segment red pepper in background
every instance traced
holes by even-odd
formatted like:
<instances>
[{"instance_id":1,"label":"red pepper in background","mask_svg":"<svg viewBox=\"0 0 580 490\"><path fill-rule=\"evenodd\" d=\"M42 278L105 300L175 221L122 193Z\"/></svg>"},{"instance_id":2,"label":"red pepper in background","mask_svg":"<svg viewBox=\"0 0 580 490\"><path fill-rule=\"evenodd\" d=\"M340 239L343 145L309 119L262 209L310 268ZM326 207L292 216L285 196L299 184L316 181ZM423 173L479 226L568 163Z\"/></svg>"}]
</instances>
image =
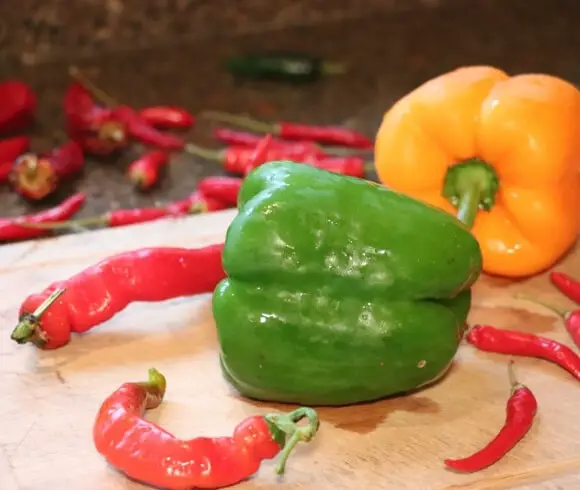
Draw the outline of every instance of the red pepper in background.
<instances>
[{"instance_id":1,"label":"red pepper in background","mask_svg":"<svg viewBox=\"0 0 580 490\"><path fill-rule=\"evenodd\" d=\"M499 432L485 447L468 457L461 459L447 459L443 462L450 469L461 472L474 472L482 470L494 464L500 460L520 442L532 427L538 407L537 401L530 389L517 381L513 372L513 362L509 362L509 376L511 387L511 394L506 407L506 417L504 425Z\"/></svg>"},{"instance_id":2,"label":"red pepper in background","mask_svg":"<svg viewBox=\"0 0 580 490\"><path fill-rule=\"evenodd\" d=\"M283 474L288 457L299 442L308 442L316 435L319 425L319 415L311 408L301 407L288 414L269 414L261 416L250 416L236 426L231 437L200 437L188 440L180 440L155 423L142 418L147 410L158 407L162 402L166 389L166 378L155 369L149 369L149 379L145 382L124 383L104 401L99 410L93 428L93 438L96 449L110 464L133 480L159 488L178 490L197 488L221 488L233 485L249 478L259 470L262 461L271 459L281 453L281 458L277 468L277 474ZM296 425L304 418L308 418L308 424L303 426Z\"/></svg>"},{"instance_id":3,"label":"red pepper in background","mask_svg":"<svg viewBox=\"0 0 580 490\"><path fill-rule=\"evenodd\" d=\"M29 295L22 303L19 314L19 322L10 337L19 344L30 342L44 349L54 349L69 343L71 332L83 333L108 320L134 302L157 302L179 297L210 293L226 275L222 267L222 244L192 249L169 247L144 248L111 256L62 281L54 282L41 292Z\"/></svg>"},{"instance_id":4,"label":"red pepper in background","mask_svg":"<svg viewBox=\"0 0 580 490\"><path fill-rule=\"evenodd\" d=\"M26 83L18 80L6 80L0 84L0 132L4 133L22 131L31 125L35 118L37 107L37 99L36 95Z\"/></svg>"},{"instance_id":5,"label":"red pepper in background","mask_svg":"<svg viewBox=\"0 0 580 490\"><path fill-rule=\"evenodd\" d=\"M244 175L257 166L254 158L257 148L231 146L227 148L219 150L213 150L199 147L189 143L185 147L185 151L193 155L206 159L221 162L227 172ZM264 159L259 163L261 164L267 161L290 160L300 162L311 160L316 160L316 153L307 150L303 148L292 148L272 147L268 146Z\"/></svg>"},{"instance_id":6,"label":"red pepper in background","mask_svg":"<svg viewBox=\"0 0 580 490\"><path fill-rule=\"evenodd\" d=\"M170 215L177 216L187 214L197 214L222 210L232 207L230 204L215 198L207 196L198 190L186 198L169 204L165 207Z\"/></svg>"},{"instance_id":7,"label":"red pepper in background","mask_svg":"<svg viewBox=\"0 0 580 490\"><path fill-rule=\"evenodd\" d=\"M360 178L364 178L366 169L366 163L362 158L354 156L349 157L341 157L318 159L312 160L308 162L305 162L317 168L338 174Z\"/></svg>"},{"instance_id":8,"label":"red pepper in background","mask_svg":"<svg viewBox=\"0 0 580 490\"><path fill-rule=\"evenodd\" d=\"M364 149L371 149L374 144L368 137L356 131L336 126L318 126L287 122L270 123L264 122L245 116L230 114L218 111L208 111L201 114L204 118L244 128L259 133L269 133L277 136L283 139L290 140L311 141L324 144L337 145L353 148Z\"/></svg>"},{"instance_id":9,"label":"red pepper in background","mask_svg":"<svg viewBox=\"0 0 580 490\"><path fill-rule=\"evenodd\" d=\"M65 200L57 206L39 213L12 218L0 218L0 242L6 242L36 238L47 234L50 230L38 228L32 228L22 225L27 224L46 224L69 219L80 210L85 201L85 195L81 193L77 193Z\"/></svg>"},{"instance_id":10,"label":"red pepper in background","mask_svg":"<svg viewBox=\"0 0 580 490\"><path fill-rule=\"evenodd\" d=\"M0 141L0 183L8 181L15 160L30 149L30 138L26 136L18 136L1 140Z\"/></svg>"},{"instance_id":11,"label":"red pepper in background","mask_svg":"<svg viewBox=\"0 0 580 490\"><path fill-rule=\"evenodd\" d=\"M487 325L476 325L469 329L466 338L467 342L473 345L480 350L495 353L540 358L555 363L573 375L576 379L580 380L580 357L567 346L554 340L528 333L504 329L500 329Z\"/></svg>"},{"instance_id":12,"label":"red pepper in background","mask_svg":"<svg viewBox=\"0 0 580 490\"><path fill-rule=\"evenodd\" d=\"M124 124L115 118L112 110L96 104L91 94L84 86L77 82L73 82L67 88L64 98L64 109L67 134L75 141L88 153L100 156L107 156L127 146L127 132Z\"/></svg>"},{"instance_id":13,"label":"red pepper in background","mask_svg":"<svg viewBox=\"0 0 580 490\"><path fill-rule=\"evenodd\" d=\"M147 190L154 186L159 180L162 168L169 162L169 156L166 152L159 150L153 150L142 156L129 165L128 170L128 177L135 187L141 190Z\"/></svg>"},{"instance_id":14,"label":"red pepper in background","mask_svg":"<svg viewBox=\"0 0 580 490\"><path fill-rule=\"evenodd\" d=\"M217 176L213 177L208 177L201 179L198 183L197 188L199 192L208 197L216 199L234 207L237 205L238 196L243 182L243 178L230 177Z\"/></svg>"},{"instance_id":15,"label":"red pepper in background","mask_svg":"<svg viewBox=\"0 0 580 490\"><path fill-rule=\"evenodd\" d=\"M542 306L550 310L563 319L566 330L577 347L580 347L580 309L569 311L555 306L543 301L523 295L516 295L516 298L523 299Z\"/></svg>"},{"instance_id":16,"label":"red pepper in background","mask_svg":"<svg viewBox=\"0 0 580 490\"><path fill-rule=\"evenodd\" d=\"M41 200L55 191L60 181L79 173L84 167L84 154L82 148L74 141L69 141L60 147L45 155L27 154L21 156L14 163L9 179L10 183L16 192L27 199L36 200Z\"/></svg>"},{"instance_id":17,"label":"red pepper in background","mask_svg":"<svg viewBox=\"0 0 580 490\"><path fill-rule=\"evenodd\" d=\"M128 106L122 105L114 108L114 115L120 121L125 124L129 135L135 139L145 144L169 151L184 150L185 143L181 138L175 135L161 132L150 125L140 117L138 112Z\"/></svg>"},{"instance_id":18,"label":"red pepper in background","mask_svg":"<svg viewBox=\"0 0 580 490\"><path fill-rule=\"evenodd\" d=\"M565 295L570 299L580 304L580 281L576 280L567 274L560 272L550 272L550 279L553 284L559 291Z\"/></svg>"},{"instance_id":19,"label":"red pepper in background","mask_svg":"<svg viewBox=\"0 0 580 490\"><path fill-rule=\"evenodd\" d=\"M184 108L172 106L154 106L141 109L138 114L139 114L140 118L152 126L161 129L188 129L194 126L195 120L194 116Z\"/></svg>"}]
</instances>

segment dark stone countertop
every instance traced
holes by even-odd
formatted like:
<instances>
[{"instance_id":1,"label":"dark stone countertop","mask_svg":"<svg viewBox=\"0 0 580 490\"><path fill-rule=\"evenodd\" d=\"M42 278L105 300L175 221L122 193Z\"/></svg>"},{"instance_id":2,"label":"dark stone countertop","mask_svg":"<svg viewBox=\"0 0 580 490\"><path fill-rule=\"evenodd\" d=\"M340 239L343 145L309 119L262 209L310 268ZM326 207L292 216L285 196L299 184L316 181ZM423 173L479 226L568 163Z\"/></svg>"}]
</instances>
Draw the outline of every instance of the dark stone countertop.
<instances>
[{"instance_id":1,"label":"dark stone countertop","mask_svg":"<svg viewBox=\"0 0 580 490\"><path fill-rule=\"evenodd\" d=\"M343 124L374 135L384 112L394 101L427 79L463 64L493 64L512 73L531 71L552 73L576 83L580 82L580 29L580 3L576 0L544 0L474 1L462 6L400 13L345 23L287 30L264 35L222 40L144 52L121 53L101 59L94 59L81 65L99 85L124 102L137 106L152 104L177 104L196 112L207 109L247 112L264 118L293 120L325 124ZM168 174L159 187L146 195L137 194L123 176L127 165L139 152L133 150L112 161L89 160L83 176L67 185L47 203L33 205L24 202L4 185L0 190L2 215L14 216L52 205L74 190L87 192L88 201L80 215L89 216L120 207L144 206L179 199L189 194L200 176L221 173L219 165L187 156L173 157ZM325 57L343 60L351 66L348 74L301 87L267 83L236 84L222 69L222 59L245 48L313 51ZM16 71L10 75L23 76L39 93L39 122L33 131L35 148L49 148L57 131L62 128L61 101L68 79L65 65L50 64ZM205 123L197 126L187 137L201 145L219 147L211 138L211 126Z\"/></svg>"}]
</instances>

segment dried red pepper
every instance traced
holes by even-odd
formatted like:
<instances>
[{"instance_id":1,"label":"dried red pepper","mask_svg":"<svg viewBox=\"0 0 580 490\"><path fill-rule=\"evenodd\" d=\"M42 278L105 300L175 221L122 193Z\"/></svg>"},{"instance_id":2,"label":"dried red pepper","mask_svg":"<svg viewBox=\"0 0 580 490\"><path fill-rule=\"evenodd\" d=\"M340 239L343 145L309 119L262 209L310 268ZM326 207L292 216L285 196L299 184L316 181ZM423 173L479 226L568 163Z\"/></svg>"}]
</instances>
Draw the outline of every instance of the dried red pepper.
<instances>
[{"instance_id":1,"label":"dried red pepper","mask_svg":"<svg viewBox=\"0 0 580 490\"><path fill-rule=\"evenodd\" d=\"M39 155L32 153L22 155L15 161L9 177L10 184L17 193L28 199L39 200L43 199L55 191L60 181L80 173L84 166L84 154L82 149L76 141L68 141L68 142L46 154Z\"/></svg>"},{"instance_id":2,"label":"dried red pepper","mask_svg":"<svg viewBox=\"0 0 580 490\"><path fill-rule=\"evenodd\" d=\"M244 175L256 167L255 155L258 148L242 147L231 146L222 150L213 150L199 147L192 144L187 144L184 149L191 154L206 159L220 162L226 171L237 174ZM272 147L268 146L265 154L260 164L270 161L285 160L291 160L299 162L316 159L316 153L310 152L303 148L292 148Z\"/></svg>"},{"instance_id":3,"label":"dried red pepper","mask_svg":"<svg viewBox=\"0 0 580 490\"><path fill-rule=\"evenodd\" d=\"M243 182L242 178L222 176L216 176L203 178L198 183L197 188L199 192L208 197L216 199L234 207L237 205L238 196Z\"/></svg>"},{"instance_id":4,"label":"dried red pepper","mask_svg":"<svg viewBox=\"0 0 580 490\"><path fill-rule=\"evenodd\" d=\"M197 488L221 488L233 485L247 479L258 471L263 460L271 459L282 454L276 470L279 475L284 473L286 463L292 451L299 442L310 442L319 429L319 417L314 409L301 407L288 414L269 414L261 416L250 416L237 425L230 437L200 437L188 440L180 440L158 425L143 418L146 410L157 408L162 402L166 391L166 378L155 369L149 369L148 381L124 383L104 401L99 410L93 428L93 438L96 449L110 464L133 480L159 488L178 490ZM308 419L308 425L296 425L304 418Z\"/></svg>"},{"instance_id":5,"label":"dried red pepper","mask_svg":"<svg viewBox=\"0 0 580 490\"><path fill-rule=\"evenodd\" d=\"M561 317L564 322L565 328L576 346L580 347L580 309L572 310L567 310L537 299L522 295L518 295L515 297L532 302L545 307Z\"/></svg>"},{"instance_id":6,"label":"dried red pepper","mask_svg":"<svg viewBox=\"0 0 580 490\"><path fill-rule=\"evenodd\" d=\"M550 279L553 284L559 291L565 295L570 299L580 304L580 281L573 278L567 274L562 272L550 272Z\"/></svg>"},{"instance_id":7,"label":"dried red pepper","mask_svg":"<svg viewBox=\"0 0 580 490\"><path fill-rule=\"evenodd\" d=\"M513 361L508 364L511 394L506 407L506 417L504 425L499 432L485 447L468 457L461 459L447 459L443 462L450 469L461 472L474 472L482 470L498 462L522 440L532 427L538 408L537 400L531 390L518 382L513 372Z\"/></svg>"},{"instance_id":8,"label":"dried red pepper","mask_svg":"<svg viewBox=\"0 0 580 490\"><path fill-rule=\"evenodd\" d=\"M169 247L144 248L111 256L96 264L64 280L55 282L39 293L32 294L25 299L20 307L19 322L10 337L19 344L30 342L43 349L54 349L69 343L71 332L80 333L85 332L108 320L134 302L157 302L179 297L210 293L225 276L222 266L222 244L192 249Z\"/></svg>"},{"instance_id":9,"label":"dried red pepper","mask_svg":"<svg viewBox=\"0 0 580 490\"><path fill-rule=\"evenodd\" d=\"M113 98L98 87L91 81L76 67L71 67L69 71L70 75L87 90L104 104L111 107L111 117L125 128L129 136L145 144L155 146L161 149L170 151L175 150L183 150L185 143L182 139L174 135L161 132L156 129L140 117L139 113L134 109L125 105L121 105Z\"/></svg>"},{"instance_id":10,"label":"dried red pepper","mask_svg":"<svg viewBox=\"0 0 580 490\"><path fill-rule=\"evenodd\" d=\"M141 109L138 114L139 114L140 118L152 126L161 129L188 129L194 126L195 120L194 116L184 108L172 106L152 106Z\"/></svg>"},{"instance_id":11,"label":"dried red pepper","mask_svg":"<svg viewBox=\"0 0 580 490\"><path fill-rule=\"evenodd\" d=\"M487 325L475 325L467 331L466 341L482 351L504 354L540 358L555 363L573 375L576 379L580 380L580 357L566 345L551 339L524 332L497 328Z\"/></svg>"},{"instance_id":12,"label":"dried red pepper","mask_svg":"<svg viewBox=\"0 0 580 490\"><path fill-rule=\"evenodd\" d=\"M28 84L18 80L6 80L0 84L0 132L3 133L22 131L32 124L35 118L37 107L37 96Z\"/></svg>"},{"instance_id":13,"label":"dried red pepper","mask_svg":"<svg viewBox=\"0 0 580 490\"><path fill-rule=\"evenodd\" d=\"M221 200L205 195L198 190L186 198L169 204L165 207L172 216L178 216L184 214L194 214L210 212L222 210L232 207L231 205Z\"/></svg>"},{"instance_id":14,"label":"dried red pepper","mask_svg":"<svg viewBox=\"0 0 580 490\"><path fill-rule=\"evenodd\" d=\"M68 87L64 97L64 109L67 133L71 139L75 140L87 153L100 156L107 156L127 146L128 137L125 125L115 117L111 109L102 107L95 102L90 92L78 82L73 82Z\"/></svg>"},{"instance_id":15,"label":"dried red pepper","mask_svg":"<svg viewBox=\"0 0 580 490\"><path fill-rule=\"evenodd\" d=\"M65 200L57 206L52 208L35 214L22 216L14 218L0 218L0 242L8 242L36 238L47 234L50 230L38 228L33 228L22 225L29 224L46 224L69 219L77 213L85 202L85 195L81 193L77 193Z\"/></svg>"},{"instance_id":16,"label":"dried red pepper","mask_svg":"<svg viewBox=\"0 0 580 490\"><path fill-rule=\"evenodd\" d=\"M312 141L323 144L338 145L352 148L365 149L371 149L374 143L366 136L356 131L341 127L335 126L318 126L287 122L270 123L257 120L246 116L236 115L218 111L208 111L201 114L204 118L244 128L251 131L261 133L269 133L278 136L283 139L289 140Z\"/></svg>"},{"instance_id":17,"label":"dried red pepper","mask_svg":"<svg viewBox=\"0 0 580 490\"><path fill-rule=\"evenodd\" d=\"M360 178L364 178L367 165L365 161L362 158L354 156L348 157L339 157L319 159L312 160L308 162L305 162L315 167L335 173Z\"/></svg>"},{"instance_id":18,"label":"dried red pepper","mask_svg":"<svg viewBox=\"0 0 580 490\"><path fill-rule=\"evenodd\" d=\"M1 140L0 141L0 183L6 182L8 179L15 161L19 157L30 149L30 138L26 136L18 136Z\"/></svg>"},{"instance_id":19,"label":"dried red pepper","mask_svg":"<svg viewBox=\"0 0 580 490\"><path fill-rule=\"evenodd\" d=\"M160 150L153 150L140 157L140 158L131 163L128 168L128 178L138 190L148 190L154 186L159 180L162 169L169 161L169 155L167 152Z\"/></svg>"}]
</instances>

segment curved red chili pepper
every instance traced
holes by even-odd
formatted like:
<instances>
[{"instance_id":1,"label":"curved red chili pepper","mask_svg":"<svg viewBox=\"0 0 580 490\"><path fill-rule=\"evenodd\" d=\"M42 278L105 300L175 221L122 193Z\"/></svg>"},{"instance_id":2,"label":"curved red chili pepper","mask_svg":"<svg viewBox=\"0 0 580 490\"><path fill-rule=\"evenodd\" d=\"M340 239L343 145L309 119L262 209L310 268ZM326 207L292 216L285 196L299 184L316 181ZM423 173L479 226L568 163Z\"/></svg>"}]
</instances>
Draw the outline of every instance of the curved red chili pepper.
<instances>
[{"instance_id":1,"label":"curved red chili pepper","mask_svg":"<svg viewBox=\"0 0 580 490\"><path fill-rule=\"evenodd\" d=\"M0 132L12 132L21 131L27 128L33 121L35 117L37 108L37 96L27 83L17 80L6 80L0 84Z\"/></svg>"},{"instance_id":2,"label":"curved red chili pepper","mask_svg":"<svg viewBox=\"0 0 580 490\"><path fill-rule=\"evenodd\" d=\"M353 148L365 149L369 149L373 147L373 142L367 137L361 133L348 129L336 126L320 126L301 124L289 122L280 122L277 126L277 133L281 138L292 140L315 141L323 144L340 145Z\"/></svg>"},{"instance_id":3,"label":"curved red chili pepper","mask_svg":"<svg viewBox=\"0 0 580 490\"><path fill-rule=\"evenodd\" d=\"M570 299L580 304L580 281L576 280L569 275L565 273L561 272L550 272L550 278L551 282L555 285L558 290L565 295Z\"/></svg>"},{"instance_id":4,"label":"curved red chili pepper","mask_svg":"<svg viewBox=\"0 0 580 490\"><path fill-rule=\"evenodd\" d=\"M518 383L513 373L512 363L510 362L509 369L511 388L511 394L506 407L506 417L504 425L499 432L485 447L468 457L461 459L446 459L444 462L447 467L456 471L465 472L476 472L495 464L517 445L532 427L538 407L537 400L529 388Z\"/></svg>"},{"instance_id":5,"label":"curved red chili pepper","mask_svg":"<svg viewBox=\"0 0 580 490\"><path fill-rule=\"evenodd\" d=\"M28 296L20 306L19 321L10 338L18 343L30 342L45 349L54 349L69 343L71 332L83 333L108 320L134 302L156 302L179 297L210 293L225 276L222 266L222 244L193 249L165 247L144 248L112 256L64 280L52 283L44 291Z\"/></svg>"},{"instance_id":6,"label":"curved red chili pepper","mask_svg":"<svg viewBox=\"0 0 580 490\"><path fill-rule=\"evenodd\" d=\"M163 133L154 128L140 117L138 112L128 106L122 105L114 108L114 113L117 118L126 125L128 133L135 139L143 143L154 146L169 151L180 150L184 149L185 143L182 139L175 135L167 133Z\"/></svg>"},{"instance_id":7,"label":"curved red chili pepper","mask_svg":"<svg viewBox=\"0 0 580 490\"><path fill-rule=\"evenodd\" d=\"M0 218L0 242L5 242L35 238L49 233L50 229L33 228L22 226L25 224L46 224L69 219L80 210L85 201L86 197L83 193L77 193L65 200L57 206L52 208L35 214L22 216L14 218Z\"/></svg>"},{"instance_id":8,"label":"curved red chili pepper","mask_svg":"<svg viewBox=\"0 0 580 490\"><path fill-rule=\"evenodd\" d=\"M197 188L200 193L208 197L216 199L227 204L235 207L237 204L238 196L243 182L242 178L222 176L215 176L202 178L198 183Z\"/></svg>"},{"instance_id":9,"label":"curved red chili pepper","mask_svg":"<svg viewBox=\"0 0 580 490\"><path fill-rule=\"evenodd\" d=\"M169 155L167 152L160 150L154 150L145 154L130 164L127 171L129 180L140 190L148 190L154 186L159 180L162 168L169 162Z\"/></svg>"},{"instance_id":10,"label":"curved red chili pepper","mask_svg":"<svg viewBox=\"0 0 580 490\"><path fill-rule=\"evenodd\" d=\"M277 474L283 474L288 457L299 442L309 442L316 435L319 425L319 415L311 408L301 407L288 414L269 414L262 416L250 416L237 425L230 437L200 437L188 440L180 440L158 425L143 418L145 411L160 406L166 391L166 381L164 376L155 369L149 369L149 381L125 383L104 401L99 410L93 428L93 438L96 449L111 465L132 479L155 487L176 490L199 488L221 488L233 485L247 479L258 471L263 460L271 459L281 453L281 458L277 468ZM308 418L308 425L296 425L303 418Z\"/></svg>"},{"instance_id":11,"label":"curved red chili pepper","mask_svg":"<svg viewBox=\"0 0 580 490\"><path fill-rule=\"evenodd\" d=\"M580 357L567 346L554 340L528 333L504 329L500 329L487 325L476 325L468 330L466 337L467 342L473 345L482 351L521 356L540 358L555 363L573 375L576 379L580 380Z\"/></svg>"},{"instance_id":12,"label":"curved red chili pepper","mask_svg":"<svg viewBox=\"0 0 580 490\"><path fill-rule=\"evenodd\" d=\"M141 109L138 114L147 123L154 127L164 129L189 129L194 125L195 119L193 115L184 108L173 106L152 106Z\"/></svg>"}]
</instances>

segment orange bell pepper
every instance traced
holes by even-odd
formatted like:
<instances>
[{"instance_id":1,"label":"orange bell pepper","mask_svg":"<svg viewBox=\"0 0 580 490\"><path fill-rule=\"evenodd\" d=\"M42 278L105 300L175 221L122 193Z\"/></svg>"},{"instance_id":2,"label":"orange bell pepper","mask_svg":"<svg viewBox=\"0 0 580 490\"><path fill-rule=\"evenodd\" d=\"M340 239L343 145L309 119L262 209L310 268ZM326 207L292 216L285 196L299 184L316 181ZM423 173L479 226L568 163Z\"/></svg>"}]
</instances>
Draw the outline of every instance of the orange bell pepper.
<instances>
[{"instance_id":1,"label":"orange bell pepper","mask_svg":"<svg viewBox=\"0 0 580 490\"><path fill-rule=\"evenodd\" d=\"M484 271L490 274L512 277L528 276L549 268L575 244L580 225L580 93L572 84L552 76L540 74L526 74L511 77L499 69L486 66L473 66L458 69L430 80L398 101L385 115L376 138L375 164L379 180L388 187L457 215L477 238L482 250Z\"/></svg>"}]
</instances>

